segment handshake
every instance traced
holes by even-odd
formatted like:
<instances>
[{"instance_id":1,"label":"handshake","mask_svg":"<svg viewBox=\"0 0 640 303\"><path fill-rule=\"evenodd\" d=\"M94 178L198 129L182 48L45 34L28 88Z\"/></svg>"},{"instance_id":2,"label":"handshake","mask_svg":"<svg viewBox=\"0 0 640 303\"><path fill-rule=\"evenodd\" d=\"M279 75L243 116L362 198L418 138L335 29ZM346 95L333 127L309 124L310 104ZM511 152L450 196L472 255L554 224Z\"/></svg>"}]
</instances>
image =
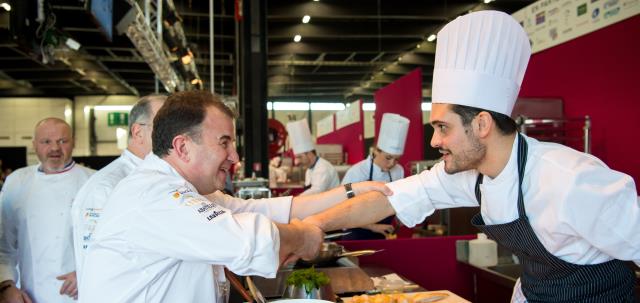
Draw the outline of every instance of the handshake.
<instances>
[{"instance_id":1,"label":"handshake","mask_svg":"<svg viewBox=\"0 0 640 303\"><path fill-rule=\"evenodd\" d=\"M291 245L285 245L282 229L280 229L281 244L280 249L280 264L285 265L296 262L300 257L304 260L312 260L317 256L322 246L324 239L324 232L317 226L313 224L301 221L298 219L292 219L288 225L288 229L291 231L292 237L290 241Z\"/></svg>"},{"instance_id":2,"label":"handshake","mask_svg":"<svg viewBox=\"0 0 640 303\"><path fill-rule=\"evenodd\" d=\"M280 234L280 264L294 263L297 259L312 260L318 255L324 241L325 232L346 228L358 227L378 221L388 216L388 212L394 213L387 201L386 196L392 195L392 191L381 182L368 181L352 184L353 192L359 197L340 203L347 196L341 186L328 192L306 197L296 197L292 202L292 214L299 214L292 217L289 224L277 224ZM341 191L341 199L336 199L336 191ZM302 221L296 218L304 218Z\"/></svg>"}]
</instances>

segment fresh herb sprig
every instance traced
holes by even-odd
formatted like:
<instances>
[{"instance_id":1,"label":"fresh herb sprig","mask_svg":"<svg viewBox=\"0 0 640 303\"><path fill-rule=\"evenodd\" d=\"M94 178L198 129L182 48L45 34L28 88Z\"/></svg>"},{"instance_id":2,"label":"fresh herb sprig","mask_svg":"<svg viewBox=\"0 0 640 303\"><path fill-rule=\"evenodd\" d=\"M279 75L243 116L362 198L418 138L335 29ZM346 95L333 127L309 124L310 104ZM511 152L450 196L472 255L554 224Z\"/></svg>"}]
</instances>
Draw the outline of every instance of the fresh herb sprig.
<instances>
[{"instance_id":1,"label":"fresh herb sprig","mask_svg":"<svg viewBox=\"0 0 640 303\"><path fill-rule=\"evenodd\" d=\"M322 272L316 271L314 267L306 269L302 269L293 271L288 277L286 281L287 285L293 285L297 287L304 287L307 294L311 293L313 289L319 289L323 286L329 284L330 280L326 274Z\"/></svg>"}]
</instances>

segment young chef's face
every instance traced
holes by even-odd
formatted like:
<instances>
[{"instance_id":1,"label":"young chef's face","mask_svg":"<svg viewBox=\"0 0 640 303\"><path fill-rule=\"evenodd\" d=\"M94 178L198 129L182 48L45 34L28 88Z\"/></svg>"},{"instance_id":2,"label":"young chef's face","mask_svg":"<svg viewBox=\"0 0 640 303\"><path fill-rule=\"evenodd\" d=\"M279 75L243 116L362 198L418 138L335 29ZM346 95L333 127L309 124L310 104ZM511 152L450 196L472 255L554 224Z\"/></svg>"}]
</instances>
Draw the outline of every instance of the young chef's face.
<instances>
[{"instance_id":1,"label":"young chef's face","mask_svg":"<svg viewBox=\"0 0 640 303\"><path fill-rule=\"evenodd\" d=\"M450 174L477 168L486 155L486 146L483 145L475 134L473 129L470 125L465 127L462 123L461 117L457 114L450 110L450 104L432 104L431 119L431 124L434 128L434 133L431 142L431 146L438 149L443 155L443 159L445 163L445 171Z\"/></svg>"},{"instance_id":2,"label":"young chef's face","mask_svg":"<svg viewBox=\"0 0 640 303\"><path fill-rule=\"evenodd\" d=\"M226 177L232 165L239 160L235 144L235 134L233 120L220 111L216 108L211 106L207 108L207 113L205 118L201 125L201 130L200 139L190 143L190 159L190 164L194 173L191 182L197 189L200 194L208 194L224 188Z\"/></svg>"},{"instance_id":3,"label":"young chef's face","mask_svg":"<svg viewBox=\"0 0 640 303\"><path fill-rule=\"evenodd\" d=\"M401 156L402 155L393 155L385 152L377 148L374 151L374 163L381 168L381 170L385 172L388 171L395 166L398 162Z\"/></svg>"},{"instance_id":4,"label":"young chef's face","mask_svg":"<svg viewBox=\"0 0 640 303\"><path fill-rule=\"evenodd\" d=\"M71 162L72 152L74 145L71 129L68 124L60 120L52 119L43 122L36 128L33 143L37 156L42 165L42 169L47 173L52 173L62 171L65 165Z\"/></svg>"}]
</instances>

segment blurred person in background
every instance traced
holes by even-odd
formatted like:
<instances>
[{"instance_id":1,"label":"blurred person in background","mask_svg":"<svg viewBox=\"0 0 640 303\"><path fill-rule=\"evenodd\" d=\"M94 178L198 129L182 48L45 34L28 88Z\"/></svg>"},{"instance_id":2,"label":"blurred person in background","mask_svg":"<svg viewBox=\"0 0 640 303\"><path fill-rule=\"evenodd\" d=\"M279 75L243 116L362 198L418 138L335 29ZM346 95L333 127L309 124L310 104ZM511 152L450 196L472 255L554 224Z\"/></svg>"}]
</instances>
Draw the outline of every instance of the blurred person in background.
<instances>
[{"instance_id":1,"label":"blurred person in background","mask_svg":"<svg viewBox=\"0 0 640 303\"><path fill-rule=\"evenodd\" d=\"M77 281L76 277L70 212L73 200L78 190L89 178L94 171L77 164L72 159L74 144L71 127L63 120L56 118L46 118L36 124L33 142L33 146L40 163L17 170L8 177L0 193L1 228L0 243L0 295L5 302L43 302L73 302L77 294ZM15 286L19 278L20 290Z\"/></svg>"},{"instance_id":2,"label":"blurred person in background","mask_svg":"<svg viewBox=\"0 0 640 303\"><path fill-rule=\"evenodd\" d=\"M72 209L72 218L74 238L74 247L76 266L76 275L81 282L81 271L87 246L91 243L92 235L100 219L101 214L109 196L118 182L128 175L142 162L146 155L150 153L152 148L152 142L153 118L166 99L164 95L155 94L142 97L132 108L129 115L128 145L121 156L91 176L78 192L75 198Z\"/></svg>"},{"instance_id":3,"label":"blurred person in background","mask_svg":"<svg viewBox=\"0 0 640 303\"><path fill-rule=\"evenodd\" d=\"M386 183L395 181L404 178L404 168L397 163L403 155L410 121L401 115L390 113L385 113L382 118L379 134L377 139L377 143L370 156L352 166L346 173L341 184L348 184L363 181L378 181ZM363 240L384 239L392 234L394 230L393 224L393 216L389 216L381 221L358 228L348 229L350 233L344 236L342 240Z\"/></svg>"},{"instance_id":4,"label":"blurred person in background","mask_svg":"<svg viewBox=\"0 0 640 303\"><path fill-rule=\"evenodd\" d=\"M317 155L309 127L306 118L298 121L288 123L286 127L289 134L293 151L297 161L306 169L305 174L304 191L299 195L308 195L323 192L333 188L339 185L340 181L336 170L330 162L322 158Z\"/></svg>"}]
</instances>

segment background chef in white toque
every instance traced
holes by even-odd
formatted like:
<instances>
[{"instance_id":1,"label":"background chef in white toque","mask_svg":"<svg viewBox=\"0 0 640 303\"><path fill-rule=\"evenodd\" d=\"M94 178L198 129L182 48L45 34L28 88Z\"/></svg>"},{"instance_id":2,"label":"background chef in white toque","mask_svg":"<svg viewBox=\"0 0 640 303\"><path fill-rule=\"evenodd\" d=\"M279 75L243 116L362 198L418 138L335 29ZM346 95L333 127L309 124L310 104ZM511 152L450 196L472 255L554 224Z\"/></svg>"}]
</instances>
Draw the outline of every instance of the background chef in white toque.
<instances>
[{"instance_id":1,"label":"background chef in white toque","mask_svg":"<svg viewBox=\"0 0 640 303\"><path fill-rule=\"evenodd\" d=\"M333 188L339 185L339 178L337 172L331 163L317 155L309 127L306 118L298 121L288 123L286 127L290 137L291 145L297 161L306 169L305 174L304 192L300 195L306 195L323 192Z\"/></svg>"},{"instance_id":2,"label":"background chef in white toque","mask_svg":"<svg viewBox=\"0 0 640 303\"><path fill-rule=\"evenodd\" d=\"M433 85L433 104L430 121L435 130L430 144L441 151L444 160L428 171L387 184L395 193L388 198L374 193L359 196L325 212L307 219L326 231L339 228L359 226L377 221L395 213L404 224L413 226L438 209L481 206L472 223L498 242L519 256L525 273L515 286L512 302L634 302L635 275L621 260L630 260L640 264L640 211L635 184L631 176L609 169L600 159L559 144L542 142L516 132L516 125L510 115L523 79L530 54L529 38L521 27L510 15L494 11L479 11L457 18L444 27L438 34Z\"/></svg>"},{"instance_id":3,"label":"background chef in white toque","mask_svg":"<svg viewBox=\"0 0 640 303\"><path fill-rule=\"evenodd\" d=\"M372 154L365 159L353 165L346 173L341 184L353 183L363 181L371 181L390 182L404 178L404 169L398 162L404 152L410 121L406 118L400 115L392 113L384 113L382 119L380 129L377 139L377 144L374 146ZM358 240L385 239L388 234L392 233L394 229L391 224L393 220L393 216L389 216L381 221L358 228L349 229L350 233L342 238L345 240Z\"/></svg>"}]
</instances>

